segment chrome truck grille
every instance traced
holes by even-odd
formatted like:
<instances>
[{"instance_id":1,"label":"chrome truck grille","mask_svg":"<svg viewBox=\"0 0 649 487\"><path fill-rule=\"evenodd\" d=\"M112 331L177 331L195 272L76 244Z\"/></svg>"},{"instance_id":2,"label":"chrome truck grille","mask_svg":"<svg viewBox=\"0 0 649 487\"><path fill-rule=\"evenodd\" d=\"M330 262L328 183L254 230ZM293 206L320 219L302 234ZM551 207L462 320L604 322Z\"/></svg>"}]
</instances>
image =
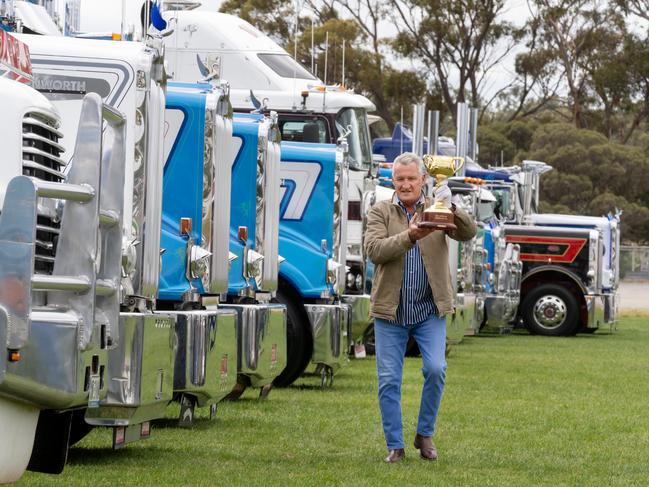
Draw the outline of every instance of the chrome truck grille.
<instances>
[{"instance_id":1,"label":"chrome truck grille","mask_svg":"<svg viewBox=\"0 0 649 487\"><path fill-rule=\"evenodd\" d=\"M65 150L58 142L62 135L56 128L58 124L56 120L49 116L39 113L30 112L23 118L23 174L34 177L40 180L54 182L62 182L66 179L63 170L66 164L59 156Z\"/></svg>"},{"instance_id":2,"label":"chrome truck grille","mask_svg":"<svg viewBox=\"0 0 649 487\"><path fill-rule=\"evenodd\" d=\"M57 129L60 122L52 115L40 112L28 112L23 119L23 135L22 174L43 181L60 183L65 181L64 169L67 164L61 158L61 154L64 150L63 146L58 143L62 135ZM57 214L55 201L40 199L38 207L35 260L34 271L38 274L52 274L53 270L60 229L60 220Z\"/></svg>"},{"instance_id":3,"label":"chrome truck grille","mask_svg":"<svg viewBox=\"0 0 649 487\"><path fill-rule=\"evenodd\" d=\"M43 158L26 159L25 174L15 177L10 181L5 194L4 210L0 216L0 279L4 289L9 288L12 294L0 293L0 311L7 326L7 348L18 351L29 343L32 321L45 319L76 326L77 345L82 352L98 345L102 349L109 345L109 338L115 338L119 309L119 285L121 257L123 188L124 184L124 143L126 131L123 116L103 104L99 95L91 93L84 97L79 118L79 127L74 153L74 162L66 173L65 182L42 180L26 171L33 169L29 162L59 161L61 149L57 142L61 134L56 131L56 115L34 117L32 113L27 115L24 154ZM102 153L102 128L105 122L113 129L112 150ZM36 125L45 130L35 135L29 128ZM34 144L42 144L36 153Z\"/></svg>"}]
</instances>

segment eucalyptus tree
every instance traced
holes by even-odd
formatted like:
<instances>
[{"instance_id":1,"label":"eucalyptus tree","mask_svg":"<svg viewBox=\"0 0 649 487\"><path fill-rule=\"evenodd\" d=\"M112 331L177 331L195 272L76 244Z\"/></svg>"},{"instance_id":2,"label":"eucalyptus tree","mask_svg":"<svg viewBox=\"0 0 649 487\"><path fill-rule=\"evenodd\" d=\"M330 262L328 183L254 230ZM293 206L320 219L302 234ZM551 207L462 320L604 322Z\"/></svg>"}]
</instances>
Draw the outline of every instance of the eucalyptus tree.
<instances>
[{"instance_id":1,"label":"eucalyptus tree","mask_svg":"<svg viewBox=\"0 0 649 487\"><path fill-rule=\"evenodd\" d=\"M427 70L426 74L431 82L436 85L449 112L454 116L456 101L466 101L475 106L481 105L485 91L489 86L489 77L513 48L518 38L517 31L510 22L503 20L502 15L506 9L506 0L390 0L393 10L398 33L392 44L395 50L404 57L421 63Z\"/></svg>"},{"instance_id":2,"label":"eucalyptus tree","mask_svg":"<svg viewBox=\"0 0 649 487\"><path fill-rule=\"evenodd\" d=\"M607 46L619 32L616 26L619 21L619 14L609 3L598 0L534 0L530 22L534 24L538 30L543 51L548 54L547 61L560 80L569 110L569 120L579 128L587 126L584 116L592 94L592 75L599 56L611 51L611 45ZM599 96L605 93L600 90Z\"/></svg>"}]
</instances>

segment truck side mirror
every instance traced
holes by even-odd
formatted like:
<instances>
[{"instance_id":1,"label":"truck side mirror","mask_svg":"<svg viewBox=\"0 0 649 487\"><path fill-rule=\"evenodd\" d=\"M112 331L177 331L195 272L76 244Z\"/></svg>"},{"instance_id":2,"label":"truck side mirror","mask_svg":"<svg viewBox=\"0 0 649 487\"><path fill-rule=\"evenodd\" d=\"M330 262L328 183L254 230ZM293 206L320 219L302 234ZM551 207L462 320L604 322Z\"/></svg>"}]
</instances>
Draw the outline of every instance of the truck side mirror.
<instances>
[{"instance_id":1,"label":"truck side mirror","mask_svg":"<svg viewBox=\"0 0 649 487\"><path fill-rule=\"evenodd\" d=\"M386 162L386 157L382 154L372 154L372 159L370 169L370 176L373 178L377 178L378 176L380 164Z\"/></svg>"}]
</instances>

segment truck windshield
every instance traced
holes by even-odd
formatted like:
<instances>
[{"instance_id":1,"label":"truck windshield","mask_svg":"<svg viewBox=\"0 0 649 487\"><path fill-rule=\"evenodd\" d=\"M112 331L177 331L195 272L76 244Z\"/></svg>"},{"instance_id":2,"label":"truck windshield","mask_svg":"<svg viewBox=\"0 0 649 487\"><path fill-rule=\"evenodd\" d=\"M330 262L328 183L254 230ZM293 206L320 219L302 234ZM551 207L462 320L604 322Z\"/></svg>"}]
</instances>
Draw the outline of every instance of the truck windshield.
<instances>
[{"instance_id":1,"label":"truck windshield","mask_svg":"<svg viewBox=\"0 0 649 487\"><path fill-rule=\"evenodd\" d=\"M495 216L494 210L496 203L489 201L479 201L477 205L477 213L478 219L482 222L487 223L491 221Z\"/></svg>"},{"instance_id":2,"label":"truck windshield","mask_svg":"<svg viewBox=\"0 0 649 487\"><path fill-rule=\"evenodd\" d=\"M315 118L303 119L292 118L284 120L280 117L279 125L282 136L282 140L315 143L326 143L328 133L326 120L314 117Z\"/></svg>"},{"instance_id":3,"label":"truck windshield","mask_svg":"<svg viewBox=\"0 0 649 487\"><path fill-rule=\"evenodd\" d=\"M280 76L286 78L293 78L310 80L314 80L317 78L314 76L288 54L270 54L257 54L258 58Z\"/></svg>"},{"instance_id":4,"label":"truck windshield","mask_svg":"<svg viewBox=\"0 0 649 487\"><path fill-rule=\"evenodd\" d=\"M350 168L358 170L369 170L372 159L372 152L366 111L361 108L344 108L336 115L336 127L339 134L344 134L349 128L350 132L347 137L347 141L349 146L349 160Z\"/></svg>"}]
</instances>

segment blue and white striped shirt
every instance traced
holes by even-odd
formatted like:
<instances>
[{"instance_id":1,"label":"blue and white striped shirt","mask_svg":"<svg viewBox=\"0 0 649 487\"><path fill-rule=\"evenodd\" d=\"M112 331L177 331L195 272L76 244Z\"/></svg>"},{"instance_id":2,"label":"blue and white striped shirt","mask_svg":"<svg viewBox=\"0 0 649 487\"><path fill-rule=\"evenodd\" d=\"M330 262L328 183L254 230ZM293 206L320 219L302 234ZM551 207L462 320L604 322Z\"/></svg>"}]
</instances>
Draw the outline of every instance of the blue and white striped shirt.
<instances>
[{"instance_id":1,"label":"blue and white striped shirt","mask_svg":"<svg viewBox=\"0 0 649 487\"><path fill-rule=\"evenodd\" d=\"M411 250L406 253L404 260L404 270L403 279L401 284L400 301L396 313L396 319L392 323L403 325L410 325L417 324L425 320L432 314L439 314L435 304L422 257L419 246L419 241L417 241ZM397 202L404 211L409 223L411 218L406 209L406 208L397 197ZM422 194L418 204L424 199Z\"/></svg>"}]
</instances>

